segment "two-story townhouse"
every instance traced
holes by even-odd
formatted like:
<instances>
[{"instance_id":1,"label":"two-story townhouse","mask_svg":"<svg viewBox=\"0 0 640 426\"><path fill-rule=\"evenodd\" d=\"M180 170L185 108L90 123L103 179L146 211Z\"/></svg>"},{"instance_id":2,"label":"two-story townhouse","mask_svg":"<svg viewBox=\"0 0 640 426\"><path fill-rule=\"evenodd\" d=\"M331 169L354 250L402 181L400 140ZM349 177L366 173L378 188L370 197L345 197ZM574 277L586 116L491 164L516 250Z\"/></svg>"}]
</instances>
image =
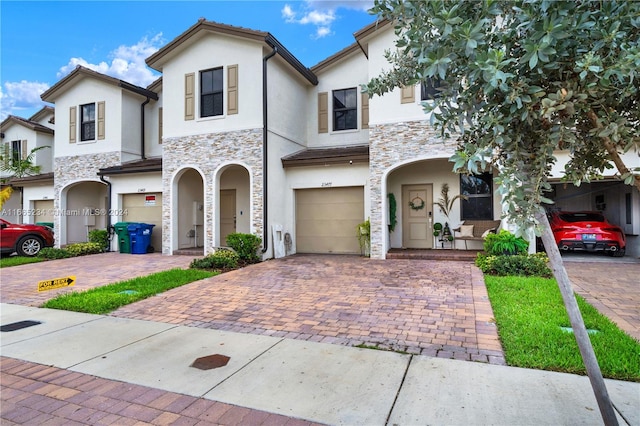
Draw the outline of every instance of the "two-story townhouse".
<instances>
[{"instance_id":1,"label":"two-story townhouse","mask_svg":"<svg viewBox=\"0 0 640 426\"><path fill-rule=\"evenodd\" d=\"M139 191L139 179L131 178L126 183L121 179L106 180L112 167L143 160L149 155L161 156L161 149L157 140L154 144L148 143L145 134L145 108L158 100L157 93L79 66L41 95L43 100L55 104L56 116L55 149L53 163L55 203L54 227L56 231L56 244L59 246L75 242L87 241L87 235L91 230L108 228L114 220L127 220L126 212L117 210L122 202L121 195L113 195ZM142 191L161 192L159 171L155 171L156 177L152 184L145 185ZM144 176L155 172L143 171Z\"/></svg>"},{"instance_id":2,"label":"two-story townhouse","mask_svg":"<svg viewBox=\"0 0 640 426\"><path fill-rule=\"evenodd\" d=\"M371 256L384 259L390 248L436 248L441 246L433 236L433 223L448 223L452 229L467 220L498 220L502 212L492 179L499 171L490 169L480 176L462 176L452 173L449 159L455 148L455 141L443 141L434 130L421 105L437 96L437 85L430 81L369 99L359 88L387 67L384 51L393 47L395 35L387 23L375 23L355 33L355 43L308 70L269 33L201 20L146 60L149 66L163 75L145 90L80 67L44 94L43 99L56 102L57 115L55 177L56 207L70 212L83 207L110 208L112 214L94 221L66 215L59 220L63 233L58 244L81 240L89 227L104 227L119 221L142 221L154 224L153 245L167 254L196 246L207 252L225 244L226 235L234 231L260 235L264 241L264 259L294 253L360 253L355 228L363 220L371 219ZM556 183L557 205L565 209L604 210L610 220L624 226L629 236L627 253L639 254L640 203L637 190L609 177L605 181L574 188ZM464 192L469 199L457 202L447 217L434 204L444 183L449 185L451 197ZM552 175L559 180L567 153L560 153ZM390 199L396 200L396 228L390 229ZM630 167L640 166L636 153L624 157ZM96 134L83 141L82 125ZM468 248L481 248L477 241Z\"/></svg>"},{"instance_id":3,"label":"two-story townhouse","mask_svg":"<svg viewBox=\"0 0 640 426\"><path fill-rule=\"evenodd\" d=\"M260 235L263 239L265 257L273 257L270 227L281 228L281 207L284 195L285 175L280 162L281 157L306 146L306 89L318 83L316 77L305 67L269 33L219 24L201 19L192 27L147 59L147 65L162 72L163 218L163 253L170 254L179 249L203 246L208 253L213 247L225 245L228 233L242 232Z\"/></svg>"},{"instance_id":4,"label":"two-story townhouse","mask_svg":"<svg viewBox=\"0 0 640 426\"><path fill-rule=\"evenodd\" d=\"M30 176L16 177L11 178L9 172L3 172L2 178L12 185L14 192L4 207L3 218L13 223L35 223L42 222L49 223L53 222L54 209L53 174L52 162L54 147L54 109L50 107L45 107L27 119L10 115L0 124L0 138L2 142L3 156L4 161L25 159L31 154L31 163L40 168L39 174Z\"/></svg>"}]
</instances>

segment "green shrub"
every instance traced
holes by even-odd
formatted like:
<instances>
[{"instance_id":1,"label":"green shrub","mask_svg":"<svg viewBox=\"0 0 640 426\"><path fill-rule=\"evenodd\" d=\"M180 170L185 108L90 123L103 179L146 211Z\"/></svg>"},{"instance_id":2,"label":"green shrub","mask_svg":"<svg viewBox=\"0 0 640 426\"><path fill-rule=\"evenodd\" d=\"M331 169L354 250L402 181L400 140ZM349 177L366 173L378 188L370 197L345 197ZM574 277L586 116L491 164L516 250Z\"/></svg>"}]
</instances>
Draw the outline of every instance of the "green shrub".
<instances>
[{"instance_id":1,"label":"green shrub","mask_svg":"<svg viewBox=\"0 0 640 426\"><path fill-rule=\"evenodd\" d=\"M238 267L238 263L240 259L238 254L232 250L220 249L212 253L201 259L195 259L191 262L190 267L196 269L233 269Z\"/></svg>"},{"instance_id":2,"label":"green shrub","mask_svg":"<svg viewBox=\"0 0 640 426\"><path fill-rule=\"evenodd\" d=\"M78 243L70 244L64 248L73 256L80 256L94 254L102 253L104 251L102 246L98 243L90 242L84 243Z\"/></svg>"},{"instance_id":3,"label":"green shrub","mask_svg":"<svg viewBox=\"0 0 640 426\"><path fill-rule=\"evenodd\" d=\"M490 255L479 253L476 259L475 264L486 274L501 276L528 276L551 277L552 273L547 265L548 257L543 253L538 253L530 255Z\"/></svg>"},{"instance_id":4,"label":"green shrub","mask_svg":"<svg viewBox=\"0 0 640 426\"><path fill-rule=\"evenodd\" d=\"M51 260L67 258L73 257L71 253L70 253L65 249L56 248L52 247L45 247L40 250L37 256L40 258Z\"/></svg>"},{"instance_id":5,"label":"green shrub","mask_svg":"<svg viewBox=\"0 0 640 426\"><path fill-rule=\"evenodd\" d=\"M109 241L108 234L107 230L100 229L96 229L89 232L88 240L92 243L98 243L102 247L104 252L109 246Z\"/></svg>"},{"instance_id":6,"label":"green shrub","mask_svg":"<svg viewBox=\"0 0 640 426\"><path fill-rule=\"evenodd\" d=\"M232 233L227 236L226 241L227 245L233 249L238 255L241 260L250 263L257 263L260 259L257 253L262 241L259 237L251 234L239 233Z\"/></svg>"},{"instance_id":7,"label":"green shrub","mask_svg":"<svg viewBox=\"0 0 640 426\"><path fill-rule=\"evenodd\" d=\"M485 237L484 244L484 249L488 255L523 255L527 253L529 243L521 237L517 237L507 230L502 230L496 234L490 233Z\"/></svg>"}]
</instances>

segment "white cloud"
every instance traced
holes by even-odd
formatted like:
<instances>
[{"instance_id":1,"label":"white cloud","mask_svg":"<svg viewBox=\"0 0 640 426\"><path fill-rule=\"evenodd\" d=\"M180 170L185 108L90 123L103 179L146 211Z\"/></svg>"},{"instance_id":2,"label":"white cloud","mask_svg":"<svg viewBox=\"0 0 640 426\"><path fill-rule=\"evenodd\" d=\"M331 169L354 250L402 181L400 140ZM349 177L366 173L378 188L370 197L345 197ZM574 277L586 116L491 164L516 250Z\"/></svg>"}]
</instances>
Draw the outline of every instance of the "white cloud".
<instances>
[{"instance_id":1,"label":"white cloud","mask_svg":"<svg viewBox=\"0 0 640 426\"><path fill-rule=\"evenodd\" d=\"M67 64L60 68L56 76L59 80L71 72L79 65L145 88L159 77L145 65L145 59L157 51L163 44L162 34L158 34L151 38L145 37L135 44L130 46L121 45L110 53L108 60L97 63L91 63L81 57L71 58ZM27 118L45 105L39 96L51 86L46 83L23 81L17 82L5 82L4 87L0 88L0 121L4 119L11 114ZM25 111L31 112L24 115Z\"/></svg>"},{"instance_id":2,"label":"white cloud","mask_svg":"<svg viewBox=\"0 0 640 426\"><path fill-rule=\"evenodd\" d=\"M295 22L295 13L292 9L290 5L286 4L282 10L282 15L286 22Z\"/></svg>"},{"instance_id":3,"label":"white cloud","mask_svg":"<svg viewBox=\"0 0 640 426\"><path fill-rule=\"evenodd\" d=\"M145 87L157 79L158 76L147 67L145 63L145 59L157 51L163 42L161 33L149 39L145 37L136 44L131 46L121 45L110 53L111 62L102 61L96 64L90 63L81 57L77 58L71 58L65 66L61 67L57 75L58 78L62 78L71 72L79 65L83 66L106 75L123 80L138 86Z\"/></svg>"},{"instance_id":4,"label":"white cloud","mask_svg":"<svg viewBox=\"0 0 640 426\"><path fill-rule=\"evenodd\" d=\"M366 11L373 7L373 0L306 0L310 7L320 9L335 9L342 8L358 10Z\"/></svg>"},{"instance_id":5,"label":"white cloud","mask_svg":"<svg viewBox=\"0 0 640 426\"><path fill-rule=\"evenodd\" d=\"M318 39L332 34L331 25L337 18L336 10L340 8L345 8L359 10L367 10L373 6L373 1L369 0L306 0L296 11L290 4L286 4L281 11L282 16L287 23L294 23L304 25L314 25L316 30L312 37Z\"/></svg>"},{"instance_id":6,"label":"white cloud","mask_svg":"<svg viewBox=\"0 0 640 426\"><path fill-rule=\"evenodd\" d=\"M0 88L0 121L5 119L9 114L23 116L21 112L27 110L40 109L44 104L39 96L50 87L47 83L23 81L17 82L5 82L3 87ZM27 114L27 118L33 114Z\"/></svg>"}]
</instances>

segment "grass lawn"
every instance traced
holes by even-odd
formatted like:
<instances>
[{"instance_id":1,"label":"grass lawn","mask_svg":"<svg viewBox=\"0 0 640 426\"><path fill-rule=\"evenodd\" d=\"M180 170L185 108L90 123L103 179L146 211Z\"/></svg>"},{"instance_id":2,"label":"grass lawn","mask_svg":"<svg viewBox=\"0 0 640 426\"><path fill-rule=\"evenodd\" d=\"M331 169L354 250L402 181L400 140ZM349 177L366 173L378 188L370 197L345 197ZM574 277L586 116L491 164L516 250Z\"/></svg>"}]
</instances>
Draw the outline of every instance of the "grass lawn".
<instances>
[{"instance_id":1,"label":"grass lawn","mask_svg":"<svg viewBox=\"0 0 640 426\"><path fill-rule=\"evenodd\" d=\"M165 291L196 281L216 275L216 272L193 269L184 269L176 268L170 270L107 285L80 292L74 292L61 295L44 303L41 307L97 314L104 314L112 311L120 307L152 296Z\"/></svg>"},{"instance_id":2,"label":"grass lawn","mask_svg":"<svg viewBox=\"0 0 640 426\"><path fill-rule=\"evenodd\" d=\"M45 259L34 257L14 256L8 257L0 257L0 268L15 266L26 264L41 262L45 260Z\"/></svg>"},{"instance_id":3,"label":"grass lawn","mask_svg":"<svg viewBox=\"0 0 640 426\"><path fill-rule=\"evenodd\" d=\"M485 275L485 280L508 365L529 368L565 372L585 375L586 371L573 333L565 331L560 327L571 327L556 280L533 277L500 277ZM589 335L604 378L640 382L640 343L620 330L613 322L601 314L578 295L575 295L587 329L599 331Z\"/></svg>"}]
</instances>

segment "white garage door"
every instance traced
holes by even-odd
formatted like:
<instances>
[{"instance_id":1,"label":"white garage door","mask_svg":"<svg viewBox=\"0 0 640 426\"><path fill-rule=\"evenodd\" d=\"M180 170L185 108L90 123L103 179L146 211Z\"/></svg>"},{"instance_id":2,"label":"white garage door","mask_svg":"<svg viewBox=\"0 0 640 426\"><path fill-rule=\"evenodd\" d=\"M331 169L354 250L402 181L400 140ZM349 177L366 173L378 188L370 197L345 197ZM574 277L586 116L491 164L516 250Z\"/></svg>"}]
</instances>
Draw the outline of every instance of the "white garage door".
<instances>
[{"instance_id":1,"label":"white garage door","mask_svg":"<svg viewBox=\"0 0 640 426\"><path fill-rule=\"evenodd\" d=\"M122 216L121 222L140 222L154 225L151 237L151 246L153 246L156 252L161 252L162 248L162 193L144 193L142 194L124 194L122 204L126 214Z\"/></svg>"},{"instance_id":2,"label":"white garage door","mask_svg":"<svg viewBox=\"0 0 640 426\"><path fill-rule=\"evenodd\" d=\"M326 253L359 254L360 250L357 235L357 225L364 221L364 187L345 187L343 188L306 189L296 190L296 245L298 253Z\"/></svg>"},{"instance_id":3,"label":"white garage door","mask_svg":"<svg viewBox=\"0 0 640 426\"><path fill-rule=\"evenodd\" d=\"M47 222L51 223L54 222L53 212L54 210L54 200L38 200L33 202L34 209L36 214L33 218L33 223L43 222Z\"/></svg>"}]
</instances>

